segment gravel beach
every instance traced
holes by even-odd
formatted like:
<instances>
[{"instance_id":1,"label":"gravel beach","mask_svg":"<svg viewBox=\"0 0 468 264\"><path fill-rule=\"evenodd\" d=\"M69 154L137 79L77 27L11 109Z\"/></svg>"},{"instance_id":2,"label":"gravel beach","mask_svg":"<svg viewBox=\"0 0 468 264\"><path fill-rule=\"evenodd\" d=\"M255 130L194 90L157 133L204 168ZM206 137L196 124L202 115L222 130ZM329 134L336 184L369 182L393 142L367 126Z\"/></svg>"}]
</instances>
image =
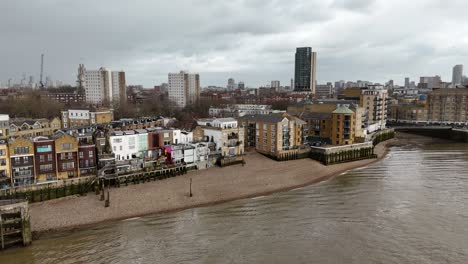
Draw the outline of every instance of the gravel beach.
<instances>
[{"instance_id":1,"label":"gravel beach","mask_svg":"<svg viewBox=\"0 0 468 264\"><path fill-rule=\"evenodd\" d=\"M251 197L259 196L292 189L304 186L330 178L351 169L365 166L376 161L385 156L388 145L395 143L395 138L375 146L375 152L379 158L326 166L310 159L306 159L281 162L274 161L254 152L246 154L246 166L237 165L223 168L212 168L207 170L193 171L185 175L158 181L118 188L110 189L110 207L104 208L104 201L99 201L99 196L91 193L83 197L72 197L31 204L30 208L32 229L36 237L52 232L84 228L93 224L113 220L123 219L152 214L169 212ZM189 197L189 187L190 177L193 181L192 186L193 197Z\"/></svg>"}]
</instances>

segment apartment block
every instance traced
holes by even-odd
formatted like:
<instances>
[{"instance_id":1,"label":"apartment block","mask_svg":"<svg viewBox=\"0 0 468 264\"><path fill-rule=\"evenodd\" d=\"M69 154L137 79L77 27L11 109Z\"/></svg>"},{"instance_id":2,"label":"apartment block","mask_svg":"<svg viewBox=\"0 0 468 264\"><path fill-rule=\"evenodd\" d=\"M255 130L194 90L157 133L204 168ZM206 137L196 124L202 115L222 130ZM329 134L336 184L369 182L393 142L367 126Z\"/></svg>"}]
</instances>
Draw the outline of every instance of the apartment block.
<instances>
[{"instance_id":1,"label":"apartment block","mask_svg":"<svg viewBox=\"0 0 468 264\"><path fill-rule=\"evenodd\" d=\"M112 103L118 103L123 100L126 100L126 85L125 72L121 71L114 72L106 68L102 67L97 70L86 70L83 66L82 74L84 75L82 84L85 90L86 102L95 104L100 105L109 105Z\"/></svg>"},{"instance_id":2,"label":"apartment block","mask_svg":"<svg viewBox=\"0 0 468 264\"><path fill-rule=\"evenodd\" d=\"M428 105L424 104L404 103L400 103L398 104L394 104L390 106L390 111L388 119L395 122L407 123L422 122L427 122L429 118L429 110Z\"/></svg>"},{"instance_id":3,"label":"apartment block","mask_svg":"<svg viewBox=\"0 0 468 264\"><path fill-rule=\"evenodd\" d=\"M436 90L428 94L427 98L428 110L428 122L451 123L464 123L468 122L468 88L458 88L456 89L442 89Z\"/></svg>"},{"instance_id":4,"label":"apartment block","mask_svg":"<svg viewBox=\"0 0 468 264\"><path fill-rule=\"evenodd\" d=\"M198 101L200 97L200 79L199 74L192 74L182 71L178 73L168 73L168 89L169 99L175 102L178 107L184 107L188 105L192 104Z\"/></svg>"},{"instance_id":5,"label":"apartment block","mask_svg":"<svg viewBox=\"0 0 468 264\"><path fill-rule=\"evenodd\" d=\"M328 131L330 128L332 116L332 112L336 110L339 105L346 105L355 113L354 118L354 133L356 138L365 138L366 132L364 125L364 121L368 118L367 112L363 107L359 106L359 102L360 92L357 96L358 100L332 100L324 99L326 100L305 101L288 107L287 112L302 119L308 123L308 136L313 137L322 138L318 141L326 142L331 145L331 133ZM321 127L325 125L325 128Z\"/></svg>"},{"instance_id":6,"label":"apartment block","mask_svg":"<svg viewBox=\"0 0 468 264\"><path fill-rule=\"evenodd\" d=\"M243 155L244 151L244 129L239 127L237 119L231 118L212 118L208 119L200 119L196 121L198 125L194 131L193 136L195 142L211 142L215 144L215 151L221 155L221 157L233 157Z\"/></svg>"},{"instance_id":7,"label":"apartment block","mask_svg":"<svg viewBox=\"0 0 468 264\"><path fill-rule=\"evenodd\" d=\"M288 113L298 117L307 123L307 141L310 143L316 143L336 145L343 145L363 142L366 134L363 128L363 120L367 115L364 109L358 105L354 101L336 100L319 100L315 101L304 102L293 106L288 107Z\"/></svg>"},{"instance_id":8,"label":"apartment block","mask_svg":"<svg viewBox=\"0 0 468 264\"><path fill-rule=\"evenodd\" d=\"M251 115L238 118L244 130L244 141L248 147L254 147L258 152L269 155L276 156L280 155L284 151L294 149L303 144L303 135L306 122L298 118L285 113L275 113L277 114L261 115Z\"/></svg>"},{"instance_id":9,"label":"apartment block","mask_svg":"<svg viewBox=\"0 0 468 264\"><path fill-rule=\"evenodd\" d=\"M378 85L368 85L365 87L348 88L344 90L343 99L350 101L354 101L358 103L360 107L364 108L364 115L362 120L364 132L365 134L374 132L375 131L383 129L386 127L387 115L389 111L389 103L388 101L392 98L388 95L388 91L385 87Z\"/></svg>"},{"instance_id":10,"label":"apartment block","mask_svg":"<svg viewBox=\"0 0 468 264\"><path fill-rule=\"evenodd\" d=\"M331 131L332 145L349 145L354 143L355 133L355 113L345 105L339 105L332 113Z\"/></svg>"}]
</instances>

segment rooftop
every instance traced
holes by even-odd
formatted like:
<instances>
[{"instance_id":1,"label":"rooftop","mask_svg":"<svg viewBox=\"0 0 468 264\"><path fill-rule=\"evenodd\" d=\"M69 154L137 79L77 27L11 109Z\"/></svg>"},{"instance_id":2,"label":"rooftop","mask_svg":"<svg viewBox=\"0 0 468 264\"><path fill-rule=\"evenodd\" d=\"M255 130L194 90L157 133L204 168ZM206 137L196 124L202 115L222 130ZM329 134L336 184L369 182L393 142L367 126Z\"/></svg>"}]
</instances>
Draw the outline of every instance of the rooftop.
<instances>
[{"instance_id":1,"label":"rooftop","mask_svg":"<svg viewBox=\"0 0 468 264\"><path fill-rule=\"evenodd\" d=\"M341 105L337 107L332 113L337 114L354 114L354 112L350 109L348 108L350 107L343 105Z\"/></svg>"}]
</instances>

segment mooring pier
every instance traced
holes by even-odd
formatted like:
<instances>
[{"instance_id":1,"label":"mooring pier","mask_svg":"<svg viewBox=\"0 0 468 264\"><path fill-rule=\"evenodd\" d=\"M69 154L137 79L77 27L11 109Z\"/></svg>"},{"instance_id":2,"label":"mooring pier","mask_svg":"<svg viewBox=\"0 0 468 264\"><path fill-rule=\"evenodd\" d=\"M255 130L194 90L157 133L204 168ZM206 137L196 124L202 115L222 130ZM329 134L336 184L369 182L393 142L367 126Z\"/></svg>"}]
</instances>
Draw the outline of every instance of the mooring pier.
<instances>
[{"instance_id":1,"label":"mooring pier","mask_svg":"<svg viewBox=\"0 0 468 264\"><path fill-rule=\"evenodd\" d=\"M24 200L0 200L0 249L2 250L6 248L19 245L26 246L31 244L32 240L30 224L30 218L28 202Z\"/></svg>"}]
</instances>

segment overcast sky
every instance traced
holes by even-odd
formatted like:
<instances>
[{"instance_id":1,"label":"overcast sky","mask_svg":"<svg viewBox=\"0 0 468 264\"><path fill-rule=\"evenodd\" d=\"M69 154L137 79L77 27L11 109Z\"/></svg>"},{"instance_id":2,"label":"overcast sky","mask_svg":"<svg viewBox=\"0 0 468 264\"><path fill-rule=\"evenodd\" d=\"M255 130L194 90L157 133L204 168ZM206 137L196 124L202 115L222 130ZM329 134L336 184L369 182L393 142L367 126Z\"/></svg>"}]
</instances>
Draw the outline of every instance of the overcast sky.
<instances>
[{"instance_id":1,"label":"overcast sky","mask_svg":"<svg viewBox=\"0 0 468 264\"><path fill-rule=\"evenodd\" d=\"M213 85L226 85L228 78L233 77L236 81L243 80L249 88L266 84L273 80L280 80L283 85L288 85L294 74L294 59L295 47L310 46L318 52L317 73L319 83L340 80L368 80L382 83L392 78L399 84L403 84L403 78L408 75L413 79L423 75L441 75L444 80L451 81L451 70L454 64L468 64L468 20L466 16L468 1L463 0L239 0L6 0L0 0L0 79L4 82L10 78L19 80L23 74L39 77L41 52L45 54L45 74L74 85L78 63L84 63L87 69L96 69L102 66L127 72L127 84L142 84L148 88L167 80L167 73L183 70L200 73L202 86Z\"/></svg>"}]
</instances>

